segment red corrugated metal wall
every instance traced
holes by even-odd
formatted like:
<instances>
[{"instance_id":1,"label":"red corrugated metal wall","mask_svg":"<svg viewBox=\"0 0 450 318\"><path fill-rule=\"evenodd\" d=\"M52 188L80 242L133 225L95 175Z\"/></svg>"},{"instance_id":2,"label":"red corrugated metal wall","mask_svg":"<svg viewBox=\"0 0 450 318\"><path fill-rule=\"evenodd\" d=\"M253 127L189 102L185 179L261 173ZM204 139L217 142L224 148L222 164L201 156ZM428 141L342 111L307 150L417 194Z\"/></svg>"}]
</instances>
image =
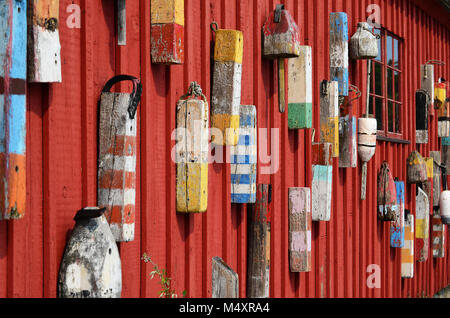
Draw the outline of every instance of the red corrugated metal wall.
<instances>
[{"instance_id":1,"label":"red corrugated metal wall","mask_svg":"<svg viewBox=\"0 0 450 318\"><path fill-rule=\"evenodd\" d=\"M185 0L186 62L184 66L165 67L150 64L150 0L127 0L127 47L116 47L114 6L111 0L61 0L60 19L63 65L63 84L32 84L28 86L28 151L27 214L22 221L0 222L0 297L56 297L58 271L67 238L74 224L73 215L82 207L96 205L97 127L97 103L102 86L113 74L126 73L141 77L144 86L143 99L139 109L140 133L138 139L141 145L138 162L136 241L120 245L123 269L123 297L157 297L160 285L147 276L152 269L141 262L142 253L148 252L161 267L167 268L176 292L187 291L188 297L211 297L211 257L220 256L239 273L241 297L246 295L246 206L230 205L230 170L225 164L211 164L209 171L209 207L206 214L186 216L175 214L175 166L171 159L171 133L175 126L175 103L192 81L198 81L209 99L211 92L211 21L217 21L220 27L242 30L245 36L241 103L257 105L259 128L280 128L280 168L275 175L258 175L258 183L273 183L270 297L412 297L431 296L449 283L449 251L446 239L446 259L436 260L430 256L427 263L415 263L415 278L402 280L400 273L400 250L389 248L389 224L376 221L376 182L377 172L383 160L388 160L394 176L404 181L406 177L406 158L415 147L415 91L420 85L420 65L431 59L445 60L447 64L438 75L448 79L450 74L450 31L408 0L283 1L301 27L301 42L313 47L314 127L319 128L319 81L329 78L328 35L328 16L330 12L343 11L348 13L350 36L355 31L357 22L367 20L366 6L373 3L381 7L382 25L404 39L402 92L404 109L402 117L406 139L411 141L410 145L379 141L376 155L368 166L368 196L366 201L360 202L360 169L338 169L338 162L334 161L332 221L313 224L312 235L313 272L291 275L288 265L288 187L311 185L311 131L287 131L287 116L278 112L275 64L261 57L261 29L266 17L279 1L269 0ZM366 63L351 61L349 79L365 93ZM366 284L369 264L380 265L382 278L380 289L369 289ZM437 118L433 118L430 132L430 144L418 147L424 156L440 148L437 136ZM81 28L67 28L65 20L72 14L65 9L73 2L81 7ZM407 186L406 208L415 211L415 186ZM358 103L356 117L363 113L364 100Z\"/></svg>"}]
</instances>

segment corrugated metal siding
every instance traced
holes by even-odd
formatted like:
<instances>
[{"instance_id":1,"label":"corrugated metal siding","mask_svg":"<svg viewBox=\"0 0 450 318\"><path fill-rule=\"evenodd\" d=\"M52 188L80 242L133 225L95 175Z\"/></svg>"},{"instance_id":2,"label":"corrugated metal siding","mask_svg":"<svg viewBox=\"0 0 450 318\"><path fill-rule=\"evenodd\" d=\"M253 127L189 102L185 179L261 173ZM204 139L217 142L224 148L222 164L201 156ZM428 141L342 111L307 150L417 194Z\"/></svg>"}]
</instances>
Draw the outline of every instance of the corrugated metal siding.
<instances>
[{"instance_id":1,"label":"corrugated metal siding","mask_svg":"<svg viewBox=\"0 0 450 318\"><path fill-rule=\"evenodd\" d=\"M123 269L123 297L157 297L159 289L158 281L149 279L150 268L139 260L145 251L162 267L167 268L175 289L180 294L186 289L188 297L209 297L211 293L211 258L218 255L239 273L241 297L246 297L246 206L230 205L230 170L225 164L211 164L209 171L209 207L206 214L186 216L175 214L175 166L171 159L171 133L175 126L175 103L192 81L198 81L207 97L211 95L211 21L218 21L220 28L241 29L244 34L242 104L257 105L259 128L280 128L280 170L274 175L258 175L258 183L273 183L270 297L412 297L431 296L449 283L449 247L446 239L446 259L434 260L431 255L426 263L415 263L415 279L402 280L400 273L400 250L389 248L389 224L376 221L376 184L377 172L383 160L387 159L396 178L406 180L406 158L415 147L414 92L420 85L420 65L431 59L445 60L447 64L440 75L450 79L450 31L408 0L283 1L301 27L301 42L313 47L314 127L319 128L319 82L329 77L328 36L328 17L330 12L344 11L348 13L350 36L355 31L357 22L366 20L366 6L376 2L382 9L382 25L404 39L402 96L405 110L402 117L406 139L412 141L410 145L379 141L376 156L369 162L367 200L360 202L360 169L338 169L338 161L334 160L332 221L313 224L312 233L313 272L291 275L288 264L288 186L311 186L311 131L287 131L287 116L279 113L276 80L276 67L273 62L261 58L261 29L266 17L279 1L269 0L186 0L186 64L170 67L152 65L150 55L150 0L127 0L127 47L116 47L114 8L113 1L87 0L61 0L60 27L62 47L63 84L28 84L28 149L27 215L22 221L0 222L0 297L55 297L59 266L75 212L82 207L96 205L97 129L97 104L102 85L115 74L126 73L141 77L144 86L143 99L139 109L140 134L137 140L141 143L138 167L136 241L120 245ZM350 65L351 83L358 86L365 96L366 63L352 61ZM82 29L68 29L65 22L69 15L64 8L74 2L82 7ZM366 284L369 264L377 264L382 268L381 289L369 289ZM440 148L437 136L437 118L433 118L430 132L430 144L417 147L424 156ZM415 186L406 186L406 209L415 210ZM362 98L358 103L356 116L362 115L365 102Z\"/></svg>"}]
</instances>

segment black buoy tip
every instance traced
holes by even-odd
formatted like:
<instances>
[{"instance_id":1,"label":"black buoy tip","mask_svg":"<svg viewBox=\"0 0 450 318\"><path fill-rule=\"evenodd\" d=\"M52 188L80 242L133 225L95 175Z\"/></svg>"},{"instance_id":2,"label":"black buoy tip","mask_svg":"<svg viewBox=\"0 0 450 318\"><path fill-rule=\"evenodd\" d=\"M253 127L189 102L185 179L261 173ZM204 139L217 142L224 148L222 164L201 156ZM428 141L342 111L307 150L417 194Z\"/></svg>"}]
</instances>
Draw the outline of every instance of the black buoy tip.
<instances>
[{"instance_id":1,"label":"black buoy tip","mask_svg":"<svg viewBox=\"0 0 450 318\"><path fill-rule=\"evenodd\" d=\"M106 210L106 208L92 207L87 207L82 209L77 212L74 218L75 221L78 221L84 219L90 219L97 218L103 215Z\"/></svg>"}]
</instances>

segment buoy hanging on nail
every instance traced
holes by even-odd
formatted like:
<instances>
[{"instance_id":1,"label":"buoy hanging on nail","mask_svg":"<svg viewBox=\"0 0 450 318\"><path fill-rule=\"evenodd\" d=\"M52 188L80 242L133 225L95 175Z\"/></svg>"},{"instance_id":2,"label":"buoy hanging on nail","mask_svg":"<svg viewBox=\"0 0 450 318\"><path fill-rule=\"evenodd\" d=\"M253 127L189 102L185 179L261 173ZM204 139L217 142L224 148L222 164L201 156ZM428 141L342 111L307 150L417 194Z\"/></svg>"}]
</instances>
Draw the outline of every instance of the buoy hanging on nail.
<instances>
[{"instance_id":1,"label":"buoy hanging on nail","mask_svg":"<svg viewBox=\"0 0 450 318\"><path fill-rule=\"evenodd\" d=\"M449 225L450 225L450 191L448 191L447 186L447 167L443 166L442 169L442 175L443 191L440 195L439 203L440 211L440 215L443 223Z\"/></svg>"},{"instance_id":2,"label":"buoy hanging on nail","mask_svg":"<svg viewBox=\"0 0 450 318\"><path fill-rule=\"evenodd\" d=\"M184 11L184 0L151 0L151 51L152 63L157 64L171 65L172 64L183 64L185 56L184 39L184 26L185 22Z\"/></svg>"},{"instance_id":3,"label":"buoy hanging on nail","mask_svg":"<svg viewBox=\"0 0 450 318\"><path fill-rule=\"evenodd\" d=\"M367 164L372 158L375 155L376 149L377 120L374 118L368 118L364 117L358 119L358 152L360 159L362 162L362 169L361 192L361 200L366 200L367 175Z\"/></svg>"},{"instance_id":4,"label":"buoy hanging on nail","mask_svg":"<svg viewBox=\"0 0 450 318\"><path fill-rule=\"evenodd\" d=\"M441 174L441 153L438 151L432 151L431 150L430 155L433 161L433 207L439 207L439 202L441 191L441 180L440 182Z\"/></svg>"},{"instance_id":5,"label":"buoy hanging on nail","mask_svg":"<svg viewBox=\"0 0 450 318\"><path fill-rule=\"evenodd\" d=\"M136 170L137 136L137 128L136 111L141 99L142 86L139 80L133 76L119 75L108 81L102 91L99 112L99 141L98 164L98 206L106 208L105 216L109 223L116 241L121 242L134 241L135 225ZM113 86L122 81L131 81L133 85L133 93L114 93L110 91Z\"/></svg>"},{"instance_id":6,"label":"buoy hanging on nail","mask_svg":"<svg viewBox=\"0 0 450 318\"><path fill-rule=\"evenodd\" d=\"M25 216L26 202L26 136L27 132L26 119L27 110L26 99L27 53L27 2L23 0L0 1L0 36L1 40L0 49L0 164L0 198L0 219L20 219Z\"/></svg>"},{"instance_id":7,"label":"buoy hanging on nail","mask_svg":"<svg viewBox=\"0 0 450 318\"><path fill-rule=\"evenodd\" d=\"M446 228L443 223L441 217L440 213L439 208L434 209L432 220L432 250L433 258L445 258L445 244Z\"/></svg>"},{"instance_id":8,"label":"buoy hanging on nail","mask_svg":"<svg viewBox=\"0 0 450 318\"><path fill-rule=\"evenodd\" d=\"M361 93L357 87L353 85L350 85L350 90L353 94L349 93L350 96L344 97L344 102L340 105L339 128L339 168L357 168L357 128L356 117L353 116L352 103L361 97Z\"/></svg>"},{"instance_id":9,"label":"buoy hanging on nail","mask_svg":"<svg viewBox=\"0 0 450 318\"><path fill-rule=\"evenodd\" d=\"M450 136L450 103L447 99L446 92L446 87L445 83L435 83L435 95L434 104L437 109L438 117L438 137L444 138Z\"/></svg>"},{"instance_id":10,"label":"buoy hanging on nail","mask_svg":"<svg viewBox=\"0 0 450 318\"><path fill-rule=\"evenodd\" d=\"M116 0L117 12L117 28L118 46L122 46L126 45L126 0Z\"/></svg>"},{"instance_id":11,"label":"buoy hanging on nail","mask_svg":"<svg viewBox=\"0 0 450 318\"><path fill-rule=\"evenodd\" d=\"M292 58L288 60L288 129L304 129L312 127L312 98L313 94L312 89L312 48L309 46L300 46L300 56L296 58Z\"/></svg>"},{"instance_id":12,"label":"buoy hanging on nail","mask_svg":"<svg viewBox=\"0 0 450 318\"><path fill-rule=\"evenodd\" d=\"M59 271L58 284L58 298L121 298L122 282L121 261L117 245L104 214L105 210L95 207L82 209L78 212L75 217L76 224L67 243Z\"/></svg>"},{"instance_id":13,"label":"buoy hanging on nail","mask_svg":"<svg viewBox=\"0 0 450 318\"><path fill-rule=\"evenodd\" d=\"M379 51L378 44L378 40L377 36L372 33L372 29L367 22L359 22L357 26L357 30L350 40L350 57L357 60L364 59L372 59L378 57Z\"/></svg>"},{"instance_id":14,"label":"buoy hanging on nail","mask_svg":"<svg viewBox=\"0 0 450 318\"><path fill-rule=\"evenodd\" d=\"M413 151L407 159L407 180L408 184L420 184L427 181L428 178L427 173L427 168L426 163L422 156L417 151Z\"/></svg>"},{"instance_id":15,"label":"buoy hanging on nail","mask_svg":"<svg viewBox=\"0 0 450 318\"><path fill-rule=\"evenodd\" d=\"M285 113L285 58L295 58L300 56L300 35L299 28L292 16L283 4L279 4L273 12L269 16L265 22L263 28L263 57L270 59L276 59L278 62L278 83L279 109L281 113Z\"/></svg>"},{"instance_id":16,"label":"buoy hanging on nail","mask_svg":"<svg viewBox=\"0 0 450 318\"><path fill-rule=\"evenodd\" d=\"M428 144L428 111L429 110L428 106L430 98L427 93L421 90L417 90L415 95L416 107L416 144Z\"/></svg>"},{"instance_id":17,"label":"buoy hanging on nail","mask_svg":"<svg viewBox=\"0 0 450 318\"><path fill-rule=\"evenodd\" d=\"M414 262L415 264L414 255L415 250L414 243L415 239L414 232L415 228L414 223L414 216L408 212L404 214L406 215L405 220L405 242L403 247L401 250L401 278L414 278Z\"/></svg>"},{"instance_id":18,"label":"buoy hanging on nail","mask_svg":"<svg viewBox=\"0 0 450 318\"><path fill-rule=\"evenodd\" d=\"M236 146L230 146L231 191L231 202L243 204L256 202L256 189L257 167L257 111L255 106L251 105L240 105L240 118L239 139Z\"/></svg>"},{"instance_id":19,"label":"buoy hanging on nail","mask_svg":"<svg viewBox=\"0 0 450 318\"><path fill-rule=\"evenodd\" d=\"M382 165L377 178L378 186L377 193L378 215L378 219L382 221L394 221L397 219L398 215L397 197L396 186L389 167L389 164L385 161Z\"/></svg>"},{"instance_id":20,"label":"buoy hanging on nail","mask_svg":"<svg viewBox=\"0 0 450 318\"><path fill-rule=\"evenodd\" d=\"M348 56L348 27L347 14L343 12L332 12L329 17L330 33L330 41L329 45L330 55L330 77L332 81L338 81L338 86L339 96L348 96L349 86L349 74L348 69L349 65Z\"/></svg>"},{"instance_id":21,"label":"buoy hanging on nail","mask_svg":"<svg viewBox=\"0 0 450 318\"><path fill-rule=\"evenodd\" d=\"M211 124L213 129L218 129L217 133L213 133L212 142L217 145L222 145L233 146L237 144L239 136L239 113L241 98L242 65L243 55L243 32L235 30L218 29L217 23L213 22L210 26L215 34L214 64L213 85L211 101ZM219 130L223 136L217 136Z\"/></svg>"},{"instance_id":22,"label":"buoy hanging on nail","mask_svg":"<svg viewBox=\"0 0 450 318\"><path fill-rule=\"evenodd\" d=\"M419 262L423 262L427 261L428 257L429 247L429 228L430 220L429 200L425 192L419 187L417 187L416 204L416 231L415 229L416 237L416 257Z\"/></svg>"},{"instance_id":23,"label":"buoy hanging on nail","mask_svg":"<svg viewBox=\"0 0 450 318\"><path fill-rule=\"evenodd\" d=\"M29 0L28 15L30 16L28 30L29 34L28 39L28 82L35 82L46 83L55 82L62 82L61 67L61 60L60 53L61 49L59 31L59 0Z\"/></svg>"},{"instance_id":24,"label":"buoy hanging on nail","mask_svg":"<svg viewBox=\"0 0 450 318\"><path fill-rule=\"evenodd\" d=\"M238 274L231 268L219 257L214 257L212 260L212 298L239 298L239 281Z\"/></svg>"},{"instance_id":25,"label":"buoy hanging on nail","mask_svg":"<svg viewBox=\"0 0 450 318\"><path fill-rule=\"evenodd\" d=\"M333 166L312 165L313 176L311 190L312 204L311 208L312 218L313 221L330 221L331 217L331 210L332 188L332 171Z\"/></svg>"},{"instance_id":26,"label":"buoy hanging on nail","mask_svg":"<svg viewBox=\"0 0 450 318\"><path fill-rule=\"evenodd\" d=\"M333 148L333 157L339 157L339 104L338 87L338 83L334 81L322 81L320 91L320 143L331 143Z\"/></svg>"},{"instance_id":27,"label":"buoy hanging on nail","mask_svg":"<svg viewBox=\"0 0 450 318\"><path fill-rule=\"evenodd\" d=\"M405 186L404 182L395 181L397 196L397 211L395 221L391 222L390 229L390 239L391 247L396 248L403 248L405 240Z\"/></svg>"},{"instance_id":28,"label":"buoy hanging on nail","mask_svg":"<svg viewBox=\"0 0 450 318\"><path fill-rule=\"evenodd\" d=\"M176 211L182 213L201 213L206 212L208 203L208 131L209 124L208 119L208 104L200 86L196 82L192 82L188 90L187 94L183 95L177 103L176 118L177 131L176 136L177 141L176 150L176 163L177 167L176 188Z\"/></svg>"}]
</instances>

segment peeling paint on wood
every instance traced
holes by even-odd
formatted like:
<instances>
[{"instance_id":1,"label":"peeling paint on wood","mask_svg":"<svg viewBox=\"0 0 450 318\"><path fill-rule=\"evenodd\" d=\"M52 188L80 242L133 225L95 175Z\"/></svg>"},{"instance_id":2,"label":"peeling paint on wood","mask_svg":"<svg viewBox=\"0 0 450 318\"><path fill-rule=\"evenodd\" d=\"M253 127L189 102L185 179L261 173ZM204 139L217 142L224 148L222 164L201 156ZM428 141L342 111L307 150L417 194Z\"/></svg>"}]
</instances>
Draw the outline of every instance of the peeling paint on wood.
<instances>
[{"instance_id":1,"label":"peeling paint on wood","mask_svg":"<svg viewBox=\"0 0 450 318\"><path fill-rule=\"evenodd\" d=\"M349 86L349 76L348 69L349 65L348 56L348 27L347 14L343 12L332 12L330 15L330 44L329 48L330 52L330 77L332 81L338 81L338 88L339 96L348 96Z\"/></svg>"},{"instance_id":2,"label":"peeling paint on wood","mask_svg":"<svg viewBox=\"0 0 450 318\"><path fill-rule=\"evenodd\" d=\"M99 143L98 166L98 206L107 208L105 216L110 225L112 232L117 242L126 242L134 240L135 226L136 173L137 132L138 128L136 118L131 118L128 112L128 108L130 104L131 95L127 93L118 93L102 92L99 113Z\"/></svg>"},{"instance_id":3,"label":"peeling paint on wood","mask_svg":"<svg viewBox=\"0 0 450 318\"><path fill-rule=\"evenodd\" d=\"M414 278L414 250L415 252L414 245L415 238L414 235L414 216L408 213L405 220L405 243L401 251L401 274L402 278Z\"/></svg>"},{"instance_id":4,"label":"peeling paint on wood","mask_svg":"<svg viewBox=\"0 0 450 318\"><path fill-rule=\"evenodd\" d=\"M183 64L184 62L185 51L184 46L184 0L151 0L151 52L152 62L156 64L164 64L168 65L173 64Z\"/></svg>"},{"instance_id":5,"label":"peeling paint on wood","mask_svg":"<svg viewBox=\"0 0 450 318\"><path fill-rule=\"evenodd\" d=\"M243 35L241 31L219 29L215 31L214 71L213 78L213 87L211 101L211 109L212 115L211 122L212 128L217 129L221 132L222 140L213 133L212 140L215 145L224 145L233 146L237 144L239 137L239 113L241 97L242 64L243 54Z\"/></svg>"},{"instance_id":6,"label":"peeling paint on wood","mask_svg":"<svg viewBox=\"0 0 450 318\"><path fill-rule=\"evenodd\" d=\"M445 84L441 83L436 83L436 89L432 92L436 91L436 101L433 94L432 100L437 108L438 120L438 137L442 138L450 136L450 102L442 102L446 100L446 95Z\"/></svg>"},{"instance_id":7,"label":"peeling paint on wood","mask_svg":"<svg viewBox=\"0 0 450 318\"><path fill-rule=\"evenodd\" d=\"M239 298L239 281L238 274L234 271L219 257L214 257L212 260L212 298Z\"/></svg>"},{"instance_id":8,"label":"peeling paint on wood","mask_svg":"<svg viewBox=\"0 0 450 318\"><path fill-rule=\"evenodd\" d=\"M311 210L311 203L310 188L289 188L289 263L291 272L307 272L311 271L311 229L312 225Z\"/></svg>"},{"instance_id":9,"label":"peeling paint on wood","mask_svg":"<svg viewBox=\"0 0 450 318\"><path fill-rule=\"evenodd\" d=\"M432 221L432 252L434 258L445 258L445 230L446 228L442 222L440 213L439 209L435 209L433 214Z\"/></svg>"},{"instance_id":10,"label":"peeling paint on wood","mask_svg":"<svg viewBox=\"0 0 450 318\"><path fill-rule=\"evenodd\" d=\"M176 199L177 212L190 213L201 213L207 211L208 195L208 105L205 101L195 99L180 99L177 104L177 141L176 152L177 172Z\"/></svg>"},{"instance_id":11,"label":"peeling paint on wood","mask_svg":"<svg viewBox=\"0 0 450 318\"><path fill-rule=\"evenodd\" d=\"M417 187L416 206L416 227L415 231L416 235L416 239L415 243L416 249L416 257L419 262L423 262L427 261L428 257L429 247L429 220L430 216L429 207L429 202L428 198L426 194L421 188Z\"/></svg>"},{"instance_id":12,"label":"peeling paint on wood","mask_svg":"<svg viewBox=\"0 0 450 318\"><path fill-rule=\"evenodd\" d=\"M331 210L332 188L332 166L313 165L312 169L313 171L313 177L311 189L312 201L312 221L329 221L331 217Z\"/></svg>"},{"instance_id":13,"label":"peeling paint on wood","mask_svg":"<svg viewBox=\"0 0 450 318\"><path fill-rule=\"evenodd\" d=\"M416 94L416 144L428 144L428 103L429 97L425 93L421 91L417 91Z\"/></svg>"},{"instance_id":14,"label":"peeling paint on wood","mask_svg":"<svg viewBox=\"0 0 450 318\"><path fill-rule=\"evenodd\" d=\"M257 111L255 106L251 105L240 105L240 118L239 139L237 145L230 148L231 154L230 162L231 166L231 203L256 203L256 188L257 166Z\"/></svg>"},{"instance_id":15,"label":"peeling paint on wood","mask_svg":"<svg viewBox=\"0 0 450 318\"><path fill-rule=\"evenodd\" d=\"M289 59L288 66L288 129L303 129L312 127L312 48L309 46L300 46L300 56L297 58L293 58Z\"/></svg>"},{"instance_id":16,"label":"peeling paint on wood","mask_svg":"<svg viewBox=\"0 0 450 318\"><path fill-rule=\"evenodd\" d=\"M427 167L425 161L418 151L413 151L407 159L407 182L410 184L419 184L427 181L428 178L427 173Z\"/></svg>"},{"instance_id":17,"label":"peeling paint on wood","mask_svg":"<svg viewBox=\"0 0 450 318\"><path fill-rule=\"evenodd\" d=\"M405 241L405 224L404 226L405 219L405 186L404 182L395 182L397 195L397 208L398 212L395 219L391 224L390 229L390 235L391 247L396 248L403 248Z\"/></svg>"},{"instance_id":18,"label":"peeling paint on wood","mask_svg":"<svg viewBox=\"0 0 450 318\"><path fill-rule=\"evenodd\" d=\"M428 94L429 98L429 103L432 104L434 100L434 65L430 64L423 64L425 65L421 65L420 69L421 75L421 89Z\"/></svg>"},{"instance_id":19,"label":"peeling paint on wood","mask_svg":"<svg viewBox=\"0 0 450 318\"><path fill-rule=\"evenodd\" d=\"M321 83L320 104L320 143L331 143L333 146L333 157L339 157L339 106L338 99L339 101L338 90L338 83L334 81L330 82L328 81L324 81Z\"/></svg>"},{"instance_id":20,"label":"peeling paint on wood","mask_svg":"<svg viewBox=\"0 0 450 318\"><path fill-rule=\"evenodd\" d=\"M379 53L378 44L378 40L375 35L371 31L371 26L366 22L359 22L357 26L357 30L350 40L350 57L353 59L372 59L377 57Z\"/></svg>"},{"instance_id":21,"label":"peeling paint on wood","mask_svg":"<svg viewBox=\"0 0 450 318\"><path fill-rule=\"evenodd\" d=\"M28 11L29 18L28 27L28 82L62 82L61 67L61 58L60 54L61 48L59 36L59 0L29 0Z\"/></svg>"},{"instance_id":22,"label":"peeling paint on wood","mask_svg":"<svg viewBox=\"0 0 450 318\"><path fill-rule=\"evenodd\" d=\"M396 220L398 216L398 212L396 186L391 173L389 165L386 161L383 163L378 175L377 181L378 183L377 195L378 213L378 219L382 221L392 221Z\"/></svg>"},{"instance_id":23,"label":"peeling paint on wood","mask_svg":"<svg viewBox=\"0 0 450 318\"><path fill-rule=\"evenodd\" d=\"M357 168L357 146L356 117L352 116L347 116L345 117L340 117L339 120L339 168Z\"/></svg>"},{"instance_id":24,"label":"peeling paint on wood","mask_svg":"<svg viewBox=\"0 0 450 318\"><path fill-rule=\"evenodd\" d=\"M313 143L312 146L312 164L314 165L331 166L332 164L332 144L330 143Z\"/></svg>"},{"instance_id":25,"label":"peeling paint on wood","mask_svg":"<svg viewBox=\"0 0 450 318\"><path fill-rule=\"evenodd\" d=\"M122 278L121 261L117 245L104 214L103 216L104 209L94 208L85 208L77 213L75 218L76 224L67 243L60 268L58 280L58 297L63 298L120 298L122 289Z\"/></svg>"},{"instance_id":26,"label":"peeling paint on wood","mask_svg":"<svg viewBox=\"0 0 450 318\"><path fill-rule=\"evenodd\" d=\"M257 190L257 197L256 204L248 205L248 231L247 235L248 239L247 262L247 298L269 298L270 268L270 242L271 220L271 216L269 208L271 193L271 185L258 185Z\"/></svg>"},{"instance_id":27,"label":"peeling paint on wood","mask_svg":"<svg viewBox=\"0 0 450 318\"><path fill-rule=\"evenodd\" d=\"M433 204L434 208L439 206L439 202L441 190L441 167L440 169L441 161L441 155L439 151L431 151L430 154L431 158L433 161Z\"/></svg>"},{"instance_id":28,"label":"peeling paint on wood","mask_svg":"<svg viewBox=\"0 0 450 318\"><path fill-rule=\"evenodd\" d=\"M438 108L444 107L446 102L446 84L444 83L436 83L435 86L435 96L434 98L435 106Z\"/></svg>"},{"instance_id":29,"label":"peeling paint on wood","mask_svg":"<svg viewBox=\"0 0 450 318\"><path fill-rule=\"evenodd\" d=\"M450 137L445 137L441 139L441 143L442 147L441 150L442 160L442 164L446 167L447 171L450 171Z\"/></svg>"},{"instance_id":30,"label":"peeling paint on wood","mask_svg":"<svg viewBox=\"0 0 450 318\"><path fill-rule=\"evenodd\" d=\"M27 65L26 61L27 47L27 20L26 16L27 4L25 0L10 0L0 2L0 45L0 176L0 219L20 219L25 216L26 202L26 136L27 132L26 117L26 75Z\"/></svg>"},{"instance_id":31,"label":"peeling paint on wood","mask_svg":"<svg viewBox=\"0 0 450 318\"><path fill-rule=\"evenodd\" d=\"M358 118L358 153L360 158L363 163L362 166L361 189L361 200L366 200L367 175L367 162L370 161L375 154L376 150L377 119L373 118Z\"/></svg>"}]
</instances>

